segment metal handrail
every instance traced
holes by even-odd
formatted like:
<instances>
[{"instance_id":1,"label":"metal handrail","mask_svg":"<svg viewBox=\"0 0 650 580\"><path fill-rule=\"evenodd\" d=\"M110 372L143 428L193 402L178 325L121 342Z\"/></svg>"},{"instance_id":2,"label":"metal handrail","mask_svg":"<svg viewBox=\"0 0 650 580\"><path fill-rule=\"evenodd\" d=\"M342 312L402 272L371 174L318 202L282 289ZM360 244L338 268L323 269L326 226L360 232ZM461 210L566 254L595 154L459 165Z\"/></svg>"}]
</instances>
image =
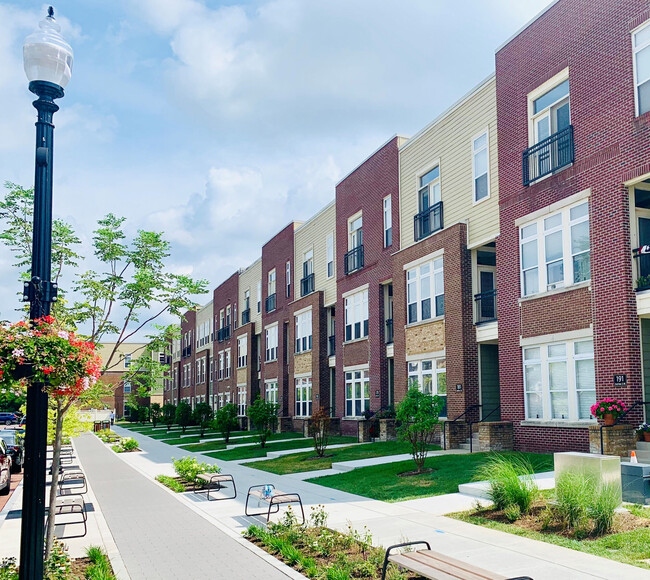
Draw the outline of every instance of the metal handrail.
<instances>
[{"instance_id":1,"label":"metal handrail","mask_svg":"<svg viewBox=\"0 0 650 580\"><path fill-rule=\"evenodd\" d=\"M446 449L446 427L447 423L456 422L472 410L477 408L481 408L483 406L480 404L476 404L469 407L461 414L454 419L450 421L445 421L443 424L443 449Z\"/></svg>"},{"instance_id":2,"label":"metal handrail","mask_svg":"<svg viewBox=\"0 0 650 580\"><path fill-rule=\"evenodd\" d=\"M523 186L527 186L539 179L573 163L575 158L573 126L570 125L564 129L548 137L525 150L522 155Z\"/></svg>"},{"instance_id":3,"label":"metal handrail","mask_svg":"<svg viewBox=\"0 0 650 580\"><path fill-rule=\"evenodd\" d=\"M478 424L487 420L491 415L500 410L500 405L499 405L491 411L484 417L478 421L471 422L473 421L468 422L469 434L470 455L473 452L473 437L472 428L473 424Z\"/></svg>"},{"instance_id":4,"label":"metal handrail","mask_svg":"<svg viewBox=\"0 0 650 580\"><path fill-rule=\"evenodd\" d=\"M613 427L619 424L620 419L621 419L628 415L631 411L640 406L650 405L650 401L636 401L623 413L617 417L613 425L604 425L604 424L600 426L600 445L601 455L605 454L604 453L604 442L603 429Z\"/></svg>"}]
</instances>

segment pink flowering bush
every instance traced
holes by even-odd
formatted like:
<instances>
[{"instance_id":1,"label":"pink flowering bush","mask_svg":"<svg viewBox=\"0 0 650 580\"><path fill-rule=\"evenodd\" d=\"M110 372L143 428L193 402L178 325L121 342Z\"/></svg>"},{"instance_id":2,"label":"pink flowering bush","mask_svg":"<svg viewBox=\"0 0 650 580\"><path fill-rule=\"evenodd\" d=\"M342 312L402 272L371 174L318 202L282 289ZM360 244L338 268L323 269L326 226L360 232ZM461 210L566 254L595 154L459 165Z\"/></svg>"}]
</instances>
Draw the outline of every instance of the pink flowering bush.
<instances>
[{"instance_id":1,"label":"pink flowering bush","mask_svg":"<svg viewBox=\"0 0 650 580\"><path fill-rule=\"evenodd\" d=\"M0 324L0 388L13 388L18 379L24 383L45 382L48 393L56 397L76 398L98 380L101 370L101 359L95 351L95 344L76 338L76 334L65 329L52 316L46 316L34 321L32 326L23 321L12 324Z\"/></svg>"},{"instance_id":2,"label":"pink flowering bush","mask_svg":"<svg viewBox=\"0 0 650 580\"><path fill-rule=\"evenodd\" d=\"M603 418L605 414L612 414L615 418L618 417L628 410L627 407L623 401L612 398L605 398L599 401L591 407L591 414L596 417Z\"/></svg>"}]
</instances>

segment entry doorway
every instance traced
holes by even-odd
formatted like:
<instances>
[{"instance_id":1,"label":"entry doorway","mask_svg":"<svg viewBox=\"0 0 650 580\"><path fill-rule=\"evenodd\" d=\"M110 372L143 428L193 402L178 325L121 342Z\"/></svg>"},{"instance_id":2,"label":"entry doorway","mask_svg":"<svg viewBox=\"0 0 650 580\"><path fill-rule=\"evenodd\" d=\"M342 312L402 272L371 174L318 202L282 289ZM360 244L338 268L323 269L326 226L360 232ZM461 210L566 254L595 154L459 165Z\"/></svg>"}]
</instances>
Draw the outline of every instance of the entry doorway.
<instances>
[{"instance_id":1,"label":"entry doorway","mask_svg":"<svg viewBox=\"0 0 650 580\"><path fill-rule=\"evenodd\" d=\"M481 419L491 421L500 421L501 419L499 407L500 403L499 371L498 348L498 344L479 344L479 351L480 377L481 411Z\"/></svg>"}]
</instances>

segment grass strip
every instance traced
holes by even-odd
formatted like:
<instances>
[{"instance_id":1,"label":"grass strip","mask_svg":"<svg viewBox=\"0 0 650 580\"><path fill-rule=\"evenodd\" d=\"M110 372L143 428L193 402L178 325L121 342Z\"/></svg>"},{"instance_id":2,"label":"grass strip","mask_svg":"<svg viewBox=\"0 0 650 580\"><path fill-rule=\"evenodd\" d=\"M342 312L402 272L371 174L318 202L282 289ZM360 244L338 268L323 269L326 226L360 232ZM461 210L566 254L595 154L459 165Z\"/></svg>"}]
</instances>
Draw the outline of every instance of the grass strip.
<instances>
[{"instance_id":1,"label":"grass strip","mask_svg":"<svg viewBox=\"0 0 650 580\"><path fill-rule=\"evenodd\" d=\"M313 483L370 498L388 502L394 502L458 492L458 485L472 481L476 470L486 462L494 454L488 453L475 453L464 455L449 455L430 457L425 461L425 469L433 469L432 472L400 478L399 473L414 471L415 467L414 461L399 462L361 468L339 474L323 476L306 480ZM553 469L553 455L525 453L518 456L524 455L531 464L535 472L549 471ZM511 455L504 452L499 455Z\"/></svg>"},{"instance_id":2,"label":"grass strip","mask_svg":"<svg viewBox=\"0 0 650 580\"><path fill-rule=\"evenodd\" d=\"M203 443L197 443L184 445L180 445L181 449L194 452L214 451L227 448L225 442L222 440ZM301 439L306 442L305 447L311 444L311 439L305 439L301 433L288 432L284 433L278 433L270 435L267 442L281 441L295 439ZM240 439L230 439L229 445L235 445L260 442L257 435L252 435L249 437L244 437ZM166 439L165 443L179 445L175 440L167 441ZM183 440L182 443L188 443L187 440Z\"/></svg>"},{"instance_id":3,"label":"grass strip","mask_svg":"<svg viewBox=\"0 0 650 580\"><path fill-rule=\"evenodd\" d=\"M157 481L164 485L173 491L177 493L182 493L185 491L185 487L179 482L175 478L163 475L159 475L155 477L156 481Z\"/></svg>"},{"instance_id":4,"label":"grass strip","mask_svg":"<svg viewBox=\"0 0 650 580\"><path fill-rule=\"evenodd\" d=\"M308 471L330 469L333 462L351 461L377 457L409 453L411 448L409 444L404 442L386 441L326 450L325 457L318 458L314 451L310 452L287 455L282 457L250 463L246 466L281 475ZM439 450L440 446L431 446L430 450Z\"/></svg>"},{"instance_id":5,"label":"grass strip","mask_svg":"<svg viewBox=\"0 0 650 580\"><path fill-rule=\"evenodd\" d=\"M311 444L310 440L301 439L303 440L293 440L274 442L270 443L264 448L257 446L242 447L229 450L205 453L207 456L223 460L235 460L261 458L266 457L267 452L271 451L275 451L306 448ZM356 442L356 437L351 437L337 436L330 439L330 444L348 444Z\"/></svg>"}]
</instances>

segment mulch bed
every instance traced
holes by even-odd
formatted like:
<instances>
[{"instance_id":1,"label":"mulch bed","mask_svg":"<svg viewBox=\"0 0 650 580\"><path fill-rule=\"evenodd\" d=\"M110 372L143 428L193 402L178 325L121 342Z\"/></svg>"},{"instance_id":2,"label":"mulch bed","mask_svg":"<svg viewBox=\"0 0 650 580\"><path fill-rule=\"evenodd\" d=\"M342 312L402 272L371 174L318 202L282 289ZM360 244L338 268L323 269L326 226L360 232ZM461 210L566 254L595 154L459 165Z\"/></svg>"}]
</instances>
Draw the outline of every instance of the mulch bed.
<instances>
[{"instance_id":1,"label":"mulch bed","mask_svg":"<svg viewBox=\"0 0 650 580\"><path fill-rule=\"evenodd\" d=\"M300 459L300 461L310 461L334 457L334 455L332 454L328 454L326 455L321 456L315 455L317 456L311 456Z\"/></svg>"},{"instance_id":2,"label":"mulch bed","mask_svg":"<svg viewBox=\"0 0 650 580\"><path fill-rule=\"evenodd\" d=\"M397 477L406 477L422 475L430 474L436 471L434 468L426 468L428 469L424 469L421 471L416 471L418 470L404 472L400 473L397 474Z\"/></svg>"}]
</instances>

